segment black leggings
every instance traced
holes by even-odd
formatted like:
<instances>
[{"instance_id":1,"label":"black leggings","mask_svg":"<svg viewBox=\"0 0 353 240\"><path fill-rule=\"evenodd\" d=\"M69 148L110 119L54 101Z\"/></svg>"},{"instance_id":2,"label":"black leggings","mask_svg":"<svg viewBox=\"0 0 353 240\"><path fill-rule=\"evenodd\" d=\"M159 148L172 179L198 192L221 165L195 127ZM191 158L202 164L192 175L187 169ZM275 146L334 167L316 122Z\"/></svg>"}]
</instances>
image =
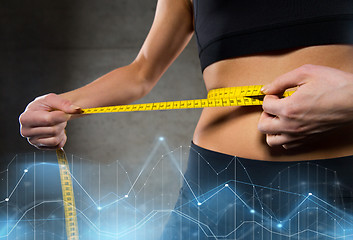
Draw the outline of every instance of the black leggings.
<instances>
[{"instance_id":1,"label":"black leggings","mask_svg":"<svg viewBox=\"0 0 353 240\"><path fill-rule=\"evenodd\" d=\"M161 239L165 240L210 239L273 239L353 239L353 156L330 159L292 162L277 162L253 160L236 157L216 152L191 144L187 170L185 174L185 180L180 192L178 200L162 235Z\"/></svg>"}]
</instances>

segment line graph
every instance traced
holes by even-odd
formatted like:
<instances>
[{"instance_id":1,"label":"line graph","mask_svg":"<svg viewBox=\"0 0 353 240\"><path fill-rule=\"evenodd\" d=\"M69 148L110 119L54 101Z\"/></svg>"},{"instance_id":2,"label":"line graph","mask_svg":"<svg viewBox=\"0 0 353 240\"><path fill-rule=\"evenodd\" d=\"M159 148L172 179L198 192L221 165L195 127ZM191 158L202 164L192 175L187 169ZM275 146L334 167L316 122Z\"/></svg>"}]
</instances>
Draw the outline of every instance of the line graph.
<instances>
[{"instance_id":1,"label":"line graph","mask_svg":"<svg viewBox=\"0 0 353 240\"><path fill-rule=\"evenodd\" d=\"M145 157L144 164L137 169L128 168L125 162L120 160L105 164L70 155L69 159L76 201L77 215L81 239L158 239L170 218L180 219L177 228L186 227L191 240L195 236L202 239L353 239L353 188L340 179L339 173L317 163L297 163L276 166L276 174L269 176L265 173L258 173L243 159L235 157L231 159L220 168L199 154L200 165L208 166L207 181L212 181L212 176L221 177L235 167L235 178L230 180L214 182L206 186L202 175L191 179L185 171L187 157L191 147L181 146L171 150L163 137L157 139L155 146ZM65 226L63 204L61 197L58 167L54 153L40 152L41 153L18 154L12 158L6 169L0 169L0 240L17 239L65 239ZM183 194L187 194L187 201L177 200L180 187Z\"/></svg>"}]
</instances>

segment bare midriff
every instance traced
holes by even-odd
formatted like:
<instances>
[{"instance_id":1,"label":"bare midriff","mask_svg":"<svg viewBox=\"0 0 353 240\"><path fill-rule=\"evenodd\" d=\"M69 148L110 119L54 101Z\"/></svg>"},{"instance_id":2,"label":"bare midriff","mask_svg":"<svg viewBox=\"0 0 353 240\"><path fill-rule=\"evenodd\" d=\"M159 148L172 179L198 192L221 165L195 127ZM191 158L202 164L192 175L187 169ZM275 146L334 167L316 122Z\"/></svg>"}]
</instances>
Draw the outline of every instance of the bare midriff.
<instances>
[{"instance_id":1,"label":"bare midriff","mask_svg":"<svg viewBox=\"0 0 353 240\"><path fill-rule=\"evenodd\" d=\"M269 147L266 142L265 135L260 132L257 126L262 110L261 106L249 106L245 107L204 108L194 134L193 140L195 144L214 151L245 158L272 161L297 161L330 158L353 155L353 124L349 124L326 133L311 142L306 143L304 147L288 150L280 146L276 147ZM327 45L323 46L308 47L292 50L274 52L225 60L214 63L205 69L203 75L207 90L226 87L267 84L273 81L278 76L295 69L305 64L311 64L331 67L353 73L353 45Z\"/></svg>"}]
</instances>

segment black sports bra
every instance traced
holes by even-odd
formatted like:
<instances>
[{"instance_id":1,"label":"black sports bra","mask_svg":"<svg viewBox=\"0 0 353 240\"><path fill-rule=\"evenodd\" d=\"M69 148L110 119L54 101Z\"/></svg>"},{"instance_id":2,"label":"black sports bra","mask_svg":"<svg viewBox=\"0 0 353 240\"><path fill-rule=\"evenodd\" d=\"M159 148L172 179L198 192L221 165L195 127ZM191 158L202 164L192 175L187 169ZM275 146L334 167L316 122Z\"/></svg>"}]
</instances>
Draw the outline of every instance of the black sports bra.
<instances>
[{"instance_id":1,"label":"black sports bra","mask_svg":"<svg viewBox=\"0 0 353 240\"><path fill-rule=\"evenodd\" d=\"M240 1L234 0L194 0L194 8L195 30L197 40L202 71L211 64L224 59L270 51L318 45L335 44L353 44L353 0L244 0Z\"/></svg>"}]
</instances>

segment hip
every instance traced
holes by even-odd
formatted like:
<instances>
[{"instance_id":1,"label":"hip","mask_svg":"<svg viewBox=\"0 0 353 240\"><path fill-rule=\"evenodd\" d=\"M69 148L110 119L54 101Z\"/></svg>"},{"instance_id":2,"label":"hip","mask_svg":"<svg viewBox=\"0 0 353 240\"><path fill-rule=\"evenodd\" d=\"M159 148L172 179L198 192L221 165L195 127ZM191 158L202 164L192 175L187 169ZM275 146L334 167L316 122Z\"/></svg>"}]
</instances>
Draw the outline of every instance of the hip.
<instances>
[{"instance_id":1,"label":"hip","mask_svg":"<svg viewBox=\"0 0 353 240\"><path fill-rule=\"evenodd\" d=\"M327 239L328 235L339 239L349 233L345 229L352 229L348 225L337 227L333 221L332 214L343 223L348 222L352 215L353 203L352 175L353 167L353 156L300 162L273 162L242 158L217 152L191 144L188 165L180 195L164 231L163 239L224 239L224 235L229 239Z\"/></svg>"},{"instance_id":2,"label":"hip","mask_svg":"<svg viewBox=\"0 0 353 240\"><path fill-rule=\"evenodd\" d=\"M303 159L309 160L326 158L339 157L353 154L353 124L347 125L341 128L326 133L318 137L316 141L305 144L306 147L289 151L282 148L271 148L266 144L265 135L261 134L257 127L260 116L262 111L262 107L226 107L224 108L208 108L204 109L194 133L193 141L198 145L216 151L248 158L273 161L297 161ZM326 66L353 73L353 45L327 45L325 46L317 46L269 53L232 59L221 61L211 65L205 69L204 74L205 83L208 90L216 88L249 85L255 85L266 84L271 82L278 77L305 64L310 64Z\"/></svg>"},{"instance_id":3,"label":"hip","mask_svg":"<svg viewBox=\"0 0 353 240\"><path fill-rule=\"evenodd\" d=\"M313 137L311 141L306 142L303 147L287 150L280 146L276 147L271 147L266 144L266 136L258 130L257 125L262 111L261 107L227 107L221 108L204 109L194 133L193 139L194 143L202 147L227 154L246 158L271 161L296 161L322 159L353 155L353 123Z\"/></svg>"}]
</instances>

